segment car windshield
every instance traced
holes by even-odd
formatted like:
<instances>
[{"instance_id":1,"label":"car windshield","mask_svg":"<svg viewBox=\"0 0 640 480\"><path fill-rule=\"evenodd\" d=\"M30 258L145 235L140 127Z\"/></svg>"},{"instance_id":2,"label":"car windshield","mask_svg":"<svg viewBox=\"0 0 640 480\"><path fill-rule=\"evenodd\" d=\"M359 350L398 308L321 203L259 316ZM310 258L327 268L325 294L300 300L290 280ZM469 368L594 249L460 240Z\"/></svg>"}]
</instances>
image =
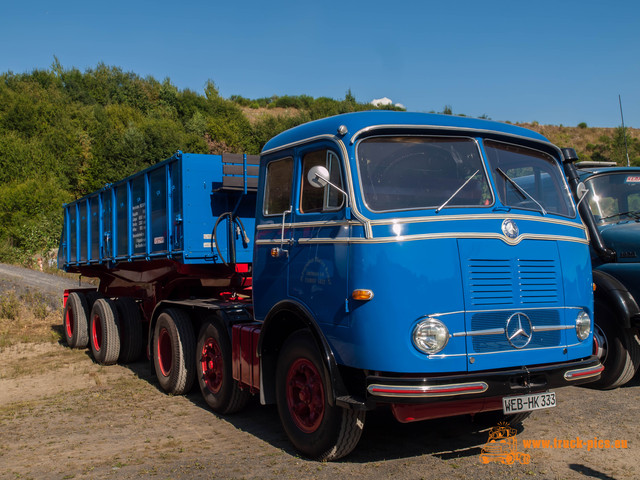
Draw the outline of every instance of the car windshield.
<instances>
[{"instance_id":1,"label":"car windshield","mask_svg":"<svg viewBox=\"0 0 640 480\"><path fill-rule=\"evenodd\" d=\"M601 174L588 179L584 182L589 191L587 199L597 222L601 224L640 219L640 172L628 172Z\"/></svg>"},{"instance_id":2,"label":"car windshield","mask_svg":"<svg viewBox=\"0 0 640 480\"><path fill-rule=\"evenodd\" d=\"M574 207L570 200L570 194L559 165L551 156L543 152L520 146L485 140L484 147L500 200L505 206L538 211L543 215L550 213L566 216L574 216Z\"/></svg>"},{"instance_id":3,"label":"car windshield","mask_svg":"<svg viewBox=\"0 0 640 480\"><path fill-rule=\"evenodd\" d=\"M433 208L438 209L466 206L487 206L493 204L493 198L477 144L473 139L417 136L370 137L359 143L357 152L360 181L365 203L370 210L376 212Z\"/></svg>"}]
</instances>

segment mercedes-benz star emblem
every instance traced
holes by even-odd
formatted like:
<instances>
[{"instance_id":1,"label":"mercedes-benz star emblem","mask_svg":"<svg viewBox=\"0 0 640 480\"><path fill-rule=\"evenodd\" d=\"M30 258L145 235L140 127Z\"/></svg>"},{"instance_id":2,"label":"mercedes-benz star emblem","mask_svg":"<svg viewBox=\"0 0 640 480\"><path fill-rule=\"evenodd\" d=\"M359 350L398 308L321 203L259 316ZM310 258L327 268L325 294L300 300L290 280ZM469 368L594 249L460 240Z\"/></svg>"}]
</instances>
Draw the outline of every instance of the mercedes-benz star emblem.
<instances>
[{"instance_id":1,"label":"mercedes-benz star emblem","mask_svg":"<svg viewBox=\"0 0 640 480\"><path fill-rule=\"evenodd\" d=\"M531 320L525 313L517 312L510 316L506 323L505 334L510 344L517 349L521 349L527 346L531 340L533 331Z\"/></svg>"},{"instance_id":2,"label":"mercedes-benz star emblem","mask_svg":"<svg viewBox=\"0 0 640 480\"><path fill-rule=\"evenodd\" d=\"M519 229L515 221L510 219L505 219L502 224L502 231L504 235L514 240L519 234Z\"/></svg>"}]
</instances>

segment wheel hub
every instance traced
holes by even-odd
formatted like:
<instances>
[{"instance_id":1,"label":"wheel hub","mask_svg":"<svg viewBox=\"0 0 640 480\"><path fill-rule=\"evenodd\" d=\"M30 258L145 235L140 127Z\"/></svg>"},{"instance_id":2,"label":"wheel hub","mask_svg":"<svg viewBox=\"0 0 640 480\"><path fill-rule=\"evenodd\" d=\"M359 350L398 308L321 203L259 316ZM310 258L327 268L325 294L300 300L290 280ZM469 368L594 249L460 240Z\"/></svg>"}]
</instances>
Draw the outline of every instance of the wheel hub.
<instances>
[{"instance_id":1,"label":"wheel hub","mask_svg":"<svg viewBox=\"0 0 640 480\"><path fill-rule=\"evenodd\" d=\"M102 327L99 316L95 315L93 319L92 326L92 339L94 348L98 353L101 349L102 341Z\"/></svg>"},{"instance_id":2,"label":"wheel hub","mask_svg":"<svg viewBox=\"0 0 640 480\"><path fill-rule=\"evenodd\" d=\"M172 347L170 334L166 328L162 328L159 333L157 342L158 362L162 375L166 377L170 375L172 364Z\"/></svg>"},{"instance_id":3,"label":"wheel hub","mask_svg":"<svg viewBox=\"0 0 640 480\"><path fill-rule=\"evenodd\" d=\"M224 375L224 364L221 350L217 341L213 338L208 338L204 343L202 350L201 363L201 368L204 381L207 388L214 394L219 392L222 386Z\"/></svg>"},{"instance_id":4,"label":"wheel hub","mask_svg":"<svg viewBox=\"0 0 640 480\"><path fill-rule=\"evenodd\" d=\"M312 362L304 358L300 358L295 361L290 368L287 375L287 402L291 416L298 428L306 433L310 433L314 432L319 428L324 416L324 407L325 401L324 388L321 375Z\"/></svg>"}]
</instances>

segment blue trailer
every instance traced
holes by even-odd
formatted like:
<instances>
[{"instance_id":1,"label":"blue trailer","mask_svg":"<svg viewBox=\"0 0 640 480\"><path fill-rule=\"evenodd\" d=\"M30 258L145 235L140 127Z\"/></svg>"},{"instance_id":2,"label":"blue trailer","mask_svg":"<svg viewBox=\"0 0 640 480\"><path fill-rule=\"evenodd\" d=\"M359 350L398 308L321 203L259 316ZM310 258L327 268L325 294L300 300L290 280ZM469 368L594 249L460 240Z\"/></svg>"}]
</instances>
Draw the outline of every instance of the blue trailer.
<instances>
[{"instance_id":1,"label":"blue trailer","mask_svg":"<svg viewBox=\"0 0 640 480\"><path fill-rule=\"evenodd\" d=\"M65 206L65 224L59 259L62 269L101 279L97 292L68 291L63 322L68 343L79 348L89 344L98 362L111 363L136 356L134 345L145 343L161 387L174 394L186 393L196 381L208 405L219 413L239 411L253 393L263 404L277 404L285 432L298 450L314 459L338 459L356 448L368 410L386 405L401 423L462 414L518 423L536 409L556 406L555 388L597 380L603 368L593 350L593 299L588 237L561 170L562 152L543 137L520 127L482 120L438 115L379 111L341 115L305 124L280 134L266 144L259 158L181 154Z\"/></svg>"}]
</instances>

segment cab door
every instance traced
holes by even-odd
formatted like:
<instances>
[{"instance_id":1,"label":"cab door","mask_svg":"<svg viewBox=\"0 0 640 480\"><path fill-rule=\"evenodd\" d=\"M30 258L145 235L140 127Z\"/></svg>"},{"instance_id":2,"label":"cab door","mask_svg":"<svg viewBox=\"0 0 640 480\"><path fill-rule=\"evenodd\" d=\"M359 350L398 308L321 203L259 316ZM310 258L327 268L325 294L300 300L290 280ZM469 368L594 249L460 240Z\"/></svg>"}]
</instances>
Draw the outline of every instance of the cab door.
<instances>
[{"instance_id":1,"label":"cab door","mask_svg":"<svg viewBox=\"0 0 640 480\"><path fill-rule=\"evenodd\" d=\"M261 167L261 178L258 190L264 194L257 197L256 226L256 232L254 250L253 273L254 312L256 319L263 320L271 308L282 300L287 298L287 288L289 259L289 251L291 240L291 216L293 197L294 160L292 156L284 156L268 160Z\"/></svg>"},{"instance_id":2,"label":"cab door","mask_svg":"<svg viewBox=\"0 0 640 480\"><path fill-rule=\"evenodd\" d=\"M294 182L297 193L292 215L292 243L289 250L289 274L288 293L291 298L306 306L329 337L333 328L346 325L346 306L349 259L349 240L350 230L345 208L347 200L343 185L343 170L338 154L327 146L314 145L298 151L296 157L298 165ZM312 185L308 178L309 171L316 166L325 167L329 174L329 184L322 187Z\"/></svg>"}]
</instances>

